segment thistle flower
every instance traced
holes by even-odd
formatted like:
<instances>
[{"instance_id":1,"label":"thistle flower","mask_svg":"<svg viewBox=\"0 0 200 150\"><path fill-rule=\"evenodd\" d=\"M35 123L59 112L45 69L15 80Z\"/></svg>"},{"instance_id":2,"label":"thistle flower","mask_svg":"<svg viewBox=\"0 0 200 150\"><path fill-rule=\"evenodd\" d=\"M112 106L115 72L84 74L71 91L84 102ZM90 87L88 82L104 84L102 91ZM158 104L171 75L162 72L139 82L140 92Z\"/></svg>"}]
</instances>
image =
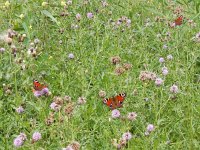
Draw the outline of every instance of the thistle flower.
<instances>
[{"instance_id":1,"label":"thistle flower","mask_svg":"<svg viewBox=\"0 0 200 150\"><path fill-rule=\"evenodd\" d=\"M141 81L150 80L156 80L156 74L152 72L145 71L141 71L139 77Z\"/></svg>"},{"instance_id":2,"label":"thistle flower","mask_svg":"<svg viewBox=\"0 0 200 150\"><path fill-rule=\"evenodd\" d=\"M120 75L124 73L125 71L126 70L122 67L116 67L115 70L116 75Z\"/></svg>"},{"instance_id":3,"label":"thistle flower","mask_svg":"<svg viewBox=\"0 0 200 150\"><path fill-rule=\"evenodd\" d=\"M126 63L124 64L123 65L124 69L126 70L130 70L132 68L132 64Z\"/></svg>"},{"instance_id":4,"label":"thistle flower","mask_svg":"<svg viewBox=\"0 0 200 150\"><path fill-rule=\"evenodd\" d=\"M129 132L127 132L122 135L122 139L127 141L131 139L132 138L132 134Z\"/></svg>"},{"instance_id":5,"label":"thistle flower","mask_svg":"<svg viewBox=\"0 0 200 150\"><path fill-rule=\"evenodd\" d=\"M69 96L64 96L63 100L64 98L64 101L69 102L71 102L71 97Z\"/></svg>"},{"instance_id":6,"label":"thistle flower","mask_svg":"<svg viewBox=\"0 0 200 150\"><path fill-rule=\"evenodd\" d=\"M79 22L81 20L81 16L78 12L78 14L76 14L76 18Z\"/></svg>"},{"instance_id":7,"label":"thistle flower","mask_svg":"<svg viewBox=\"0 0 200 150\"><path fill-rule=\"evenodd\" d=\"M78 104L81 105L86 103L86 98L84 97L79 97L78 100Z\"/></svg>"},{"instance_id":8,"label":"thistle flower","mask_svg":"<svg viewBox=\"0 0 200 150\"><path fill-rule=\"evenodd\" d=\"M159 59L160 64L161 63L165 62L164 58L162 57L160 58Z\"/></svg>"},{"instance_id":9,"label":"thistle flower","mask_svg":"<svg viewBox=\"0 0 200 150\"><path fill-rule=\"evenodd\" d=\"M5 48L0 48L0 53L3 53L5 50Z\"/></svg>"},{"instance_id":10,"label":"thistle flower","mask_svg":"<svg viewBox=\"0 0 200 150\"><path fill-rule=\"evenodd\" d=\"M174 86L173 84L170 88L170 92L172 93L176 93L175 94L179 92L178 86L174 84Z\"/></svg>"},{"instance_id":11,"label":"thistle flower","mask_svg":"<svg viewBox=\"0 0 200 150\"><path fill-rule=\"evenodd\" d=\"M163 67L162 69L162 73L165 77L168 73L168 71L167 67Z\"/></svg>"},{"instance_id":12,"label":"thistle flower","mask_svg":"<svg viewBox=\"0 0 200 150\"><path fill-rule=\"evenodd\" d=\"M136 120L137 114L134 112L130 112L129 114L128 112L127 119L131 121Z\"/></svg>"},{"instance_id":13,"label":"thistle flower","mask_svg":"<svg viewBox=\"0 0 200 150\"><path fill-rule=\"evenodd\" d=\"M154 125L152 124L148 124L147 128L146 129L148 133L149 131L149 133L153 131L154 129Z\"/></svg>"},{"instance_id":14,"label":"thistle flower","mask_svg":"<svg viewBox=\"0 0 200 150\"><path fill-rule=\"evenodd\" d=\"M121 59L119 56L115 56L110 58L111 63L115 65L120 63Z\"/></svg>"},{"instance_id":15,"label":"thistle flower","mask_svg":"<svg viewBox=\"0 0 200 150\"><path fill-rule=\"evenodd\" d=\"M41 138L41 133L37 132L34 132L32 136L32 140L35 142L41 139L42 137Z\"/></svg>"},{"instance_id":16,"label":"thistle flower","mask_svg":"<svg viewBox=\"0 0 200 150\"><path fill-rule=\"evenodd\" d=\"M163 45L163 49L167 49L169 47L166 45L167 44Z\"/></svg>"},{"instance_id":17,"label":"thistle flower","mask_svg":"<svg viewBox=\"0 0 200 150\"><path fill-rule=\"evenodd\" d=\"M19 147L23 145L24 141L19 137L15 138L13 143L15 147Z\"/></svg>"},{"instance_id":18,"label":"thistle flower","mask_svg":"<svg viewBox=\"0 0 200 150\"><path fill-rule=\"evenodd\" d=\"M106 96L106 92L102 90L100 90L99 93L99 97L104 98Z\"/></svg>"},{"instance_id":19,"label":"thistle flower","mask_svg":"<svg viewBox=\"0 0 200 150\"><path fill-rule=\"evenodd\" d=\"M19 114L23 113L24 112L24 108L22 106L18 106L20 107L16 108L16 112Z\"/></svg>"},{"instance_id":20,"label":"thistle flower","mask_svg":"<svg viewBox=\"0 0 200 150\"><path fill-rule=\"evenodd\" d=\"M160 78L158 78L155 80L155 84L158 86L162 85L164 81Z\"/></svg>"},{"instance_id":21,"label":"thistle flower","mask_svg":"<svg viewBox=\"0 0 200 150\"><path fill-rule=\"evenodd\" d=\"M50 95L49 89L47 87L41 90L42 91L33 90L34 95L35 97L39 97L43 95Z\"/></svg>"},{"instance_id":22,"label":"thistle flower","mask_svg":"<svg viewBox=\"0 0 200 150\"><path fill-rule=\"evenodd\" d=\"M120 111L116 109L115 109L113 110L112 111L112 118L119 118L120 116Z\"/></svg>"},{"instance_id":23,"label":"thistle flower","mask_svg":"<svg viewBox=\"0 0 200 150\"><path fill-rule=\"evenodd\" d=\"M172 60L173 58L173 56L172 55L168 55L167 58L168 60Z\"/></svg>"},{"instance_id":24,"label":"thistle flower","mask_svg":"<svg viewBox=\"0 0 200 150\"><path fill-rule=\"evenodd\" d=\"M34 43L37 44L41 41L37 38L35 40L34 38Z\"/></svg>"},{"instance_id":25,"label":"thistle flower","mask_svg":"<svg viewBox=\"0 0 200 150\"><path fill-rule=\"evenodd\" d=\"M87 17L88 19L92 19L94 17L93 14L94 13L89 12L88 14L87 12Z\"/></svg>"},{"instance_id":26,"label":"thistle flower","mask_svg":"<svg viewBox=\"0 0 200 150\"><path fill-rule=\"evenodd\" d=\"M55 111L59 111L61 108L62 107L54 102L53 101L50 105L50 108Z\"/></svg>"},{"instance_id":27,"label":"thistle flower","mask_svg":"<svg viewBox=\"0 0 200 150\"><path fill-rule=\"evenodd\" d=\"M67 104L68 105L64 108L64 112L68 115L70 115L68 116L72 115L74 108L74 104L72 103L71 103Z\"/></svg>"},{"instance_id":28,"label":"thistle flower","mask_svg":"<svg viewBox=\"0 0 200 150\"><path fill-rule=\"evenodd\" d=\"M80 148L80 143L76 141L73 141L70 145L73 149L74 150L79 150Z\"/></svg>"},{"instance_id":29,"label":"thistle flower","mask_svg":"<svg viewBox=\"0 0 200 150\"><path fill-rule=\"evenodd\" d=\"M68 56L69 59L74 59L74 54L70 53Z\"/></svg>"}]
</instances>

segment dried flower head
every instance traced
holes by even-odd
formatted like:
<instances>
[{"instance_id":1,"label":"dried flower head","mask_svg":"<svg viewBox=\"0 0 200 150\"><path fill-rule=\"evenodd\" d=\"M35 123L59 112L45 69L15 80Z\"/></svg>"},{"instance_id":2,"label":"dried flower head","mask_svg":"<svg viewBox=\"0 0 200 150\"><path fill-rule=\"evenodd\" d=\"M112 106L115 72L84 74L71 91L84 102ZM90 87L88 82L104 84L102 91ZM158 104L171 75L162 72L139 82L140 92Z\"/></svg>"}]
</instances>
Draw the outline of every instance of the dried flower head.
<instances>
[{"instance_id":1,"label":"dried flower head","mask_svg":"<svg viewBox=\"0 0 200 150\"><path fill-rule=\"evenodd\" d=\"M132 68L132 64L126 63L124 64L123 65L124 69L126 70L130 70Z\"/></svg>"},{"instance_id":2,"label":"dried flower head","mask_svg":"<svg viewBox=\"0 0 200 150\"><path fill-rule=\"evenodd\" d=\"M86 98L84 97L79 97L78 100L78 104L81 105L86 103Z\"/></svg>"},{"instance_id":3,"label":"dried flower head","mask_svg":"<svg viewBox=\"0 0 200 150\"><path fill-rule=\"evenodd\" d=\"M173 56L172 55L168 55L167 58L168 60L172 60L173 58Z\"/></svg>"},{"instance_id":4,"label":"dried flower head","mask_svg":"<svg viewBox=\"0 0 200 150\"><path fill-rule=\"evenodd\" d=\"M99 93L99 97L104 98L106 96L106 92L102 90L100 90Z\"/></svg>"},{"instance_id":5,"label":"dried flower head","mask_svg":"<svg viewBox=\"0 0 200 150\"><path fill-rule=\"evenodd\" d=\"M121 59L119 56L115 56L110 58L111 63L115 65L120 63Z\"/></svg>"},{"instance_id":6,"label":"dried flower head","mask_svg":"<svg viewBox=\"0 0 200 150\"><path fill-rule=\"evenodd\" d=\"M70 102L71 102L71 97L67 95L66 96L65 95L63 99L65 100L63 101Z\"/></svg>"},{"instance_id":7,"label":"dried flower head","mask_svg":"<svg viewBox=\"0 0 200 150\"><path fill-rule=\"evenodd\" d=\"M5 50L5 48L0 48L0 53L3 53Z\"/></svg>"},{"instance_id":8,"label":"dried flower head","mask_svg":"<svg viewBox=\"0 0 200 150\"><path fill-rule=\"evenodd\" d=\"M124 73L125 71L126 70L122 67L116 67L115 69L115 73L116 75L120 75Z\"/></svg>"},{"instance_id":9,"label":"dried flower head","mask_svg":"<svg viewBox=\"0 0 200 150\"><path fill-rule=\"evenodd\" d=\"M64 101L63 101L62 97L58 96L56 96L53 98L53 102L54 102L58 105L63 105Z\"/></svg>"},{"instance_id":10,"label":"dried flower head","mask_svg":"<svg viewBox=\"0 0 200 150\"><path fill-rule=\"evenodd\" d=\"M131 121L136 120L137 115L138 114L134 112L130 112L129 114L128 112L127 119Z\"/></svg>"},{"instance_id":11,"label":"dried flower head","mask_svg":"<svg viewBox=\"0 0 200 150\"><path fill-rule=\"evenodd\" d=\"M141 81L150 80L156 80L156 74L152 72L145 71L141 71L140 74L139 78L140 78Z\"/></svg>"},{"instance_id":12,"label":"dried flower head","mask_svg":"<svg viewBox=\"0 0 200 150\"><path fill-rule=\"evenodd\" d=\"M68 103L64 109L64 111L67 115L71 116L73 112L74 108L74 104L72 103Z\"/></svg>"},{"instance_id":13,"label":"dried flower head","mask_svg":"<svg viewBox=\"0 0 200 150\"><path fill-rule=\"evenodd\" d=\"M54 113L50 113L50 114L46 120L46 124L48 125L52 125L50 124L54 123L55 119L54 121Z\"/></svg>"},{"instance_id":14,"label":"dried flower head","mask_svg":"<svg viewBox=\"0 0 200 150\"><path fill-rule=\"evenodd\" d=\"M70 145L73 149L74 150L79 150L80 148L80 143L76 141L73 141Z\"/></svg>"}]
</instances>

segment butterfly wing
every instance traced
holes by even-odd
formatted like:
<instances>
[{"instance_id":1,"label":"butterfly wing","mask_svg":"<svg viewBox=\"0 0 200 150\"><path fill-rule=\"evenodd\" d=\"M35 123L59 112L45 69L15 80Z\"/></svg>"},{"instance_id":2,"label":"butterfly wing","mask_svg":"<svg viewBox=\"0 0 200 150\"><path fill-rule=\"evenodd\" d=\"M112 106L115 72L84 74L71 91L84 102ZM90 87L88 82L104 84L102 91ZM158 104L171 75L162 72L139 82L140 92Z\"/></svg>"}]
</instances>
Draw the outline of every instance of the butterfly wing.
<instances>
[{"instance_id":1,"label":"butterfly wing","mask_svg":"<svg viewBox=\"0 0 200 150\"><path fill-rule=\"evenodd\" d=\"M107 105L110 109L115 109L116 107L115 103L114 102L114 98L107 98L103 100L103 103Z\"/></svg>"},{"instance_id":2,"label":"butterfly wing","mask_svg":"<svg viewBox=\"0 0 200 150\"><path fill-rule=\"evenodd\" d=\"M34 89L37 91L40 91L45 88L47 87L39 83L39 81L35 80L33 82Z\"/></svg>"},{"instance_id":3,"label":"butterfly wing","mask_svg":"<svg viewBox=\"0 0 200 150\"><path fill-rule=\"evenodd\" d=\"M103 103L107 105L111 110L115 109L119 107L122 107L122 104L126 96L126 94L124 93L122 93L116 96L111 98L107 98L103 100Z\"/></svg>"},{"instance_id":4,"label":"butterfly wing","mask_svg":"<svg viewBox=\"0 0 200 150\"><path fill-rule=\"evenodd\" d=\"M178 26L182 25L183 20L183 16L178 17L175 21L175 25Z\"/></svg>"},{"instance_id":5,"label":"butterfly wing","mask_svg":"<svg viewBox=\"0 0 200 150\"><path fill-rule=\"evenodd\" d=\"M120 94L115 97L115 101L117 101L117 107L122 107L123 101L125 100L126 94L124 93L122 93Z\"/></svg>"}]
</instances>

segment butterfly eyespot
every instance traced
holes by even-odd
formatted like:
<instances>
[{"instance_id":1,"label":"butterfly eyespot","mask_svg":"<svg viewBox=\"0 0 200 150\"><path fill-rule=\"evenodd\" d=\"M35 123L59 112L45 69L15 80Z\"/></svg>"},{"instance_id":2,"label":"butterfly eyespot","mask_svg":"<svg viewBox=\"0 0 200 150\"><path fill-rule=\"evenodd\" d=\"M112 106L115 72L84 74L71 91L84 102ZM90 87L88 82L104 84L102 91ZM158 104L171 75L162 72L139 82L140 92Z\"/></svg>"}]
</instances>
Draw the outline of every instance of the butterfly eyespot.
<instances>
[{"instance_id":1,"label":"butterfly eyespot","mask_svg":"<svg viewBox=\"0 0 200 150\"><path fill-rule=\"evenodd\" d=\"M112 108L112 104L111 103L109 107Z\"/></svg>"},{"instance_id":2,"label":"butterfly eyespot","mask_svg":"<svg viewBox=\"0 0 200 150\"><path fill-rule=\"evenodd\" d=\"M121 93L120 96L125 97L126 97L126 94L125 93Z\"/></svg>"},{"instance_id":3,"label":"butterfly eyespot","mask_svg":"<svg viewBox=\"0 0 200 150\"><path fill-rule=\"evenodd\" d=\"M104 103L106 104L108 100L106 99L104 99L103 102Z\"/></svg>"}]
</instances>

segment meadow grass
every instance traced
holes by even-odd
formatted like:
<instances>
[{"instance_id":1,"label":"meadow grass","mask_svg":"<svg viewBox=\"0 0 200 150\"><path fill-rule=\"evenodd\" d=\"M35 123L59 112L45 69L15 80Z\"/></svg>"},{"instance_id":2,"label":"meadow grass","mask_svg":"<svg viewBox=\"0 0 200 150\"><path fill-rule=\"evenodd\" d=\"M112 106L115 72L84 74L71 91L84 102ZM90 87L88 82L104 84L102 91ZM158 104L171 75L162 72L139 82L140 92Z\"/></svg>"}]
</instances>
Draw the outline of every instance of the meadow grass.
<instances>
[{"instance_id":1,"label":"meadow grass","mask_svg":"<svg viewBox=\"0 0 200 150\"><path fill-rule=\"evenodd\" d=\"M20 43L17 37L13 38L12 44L17 47L16 58L12 53L12 48L1 37L0 47L5 48L5 52L0 54L0 87L0 113L0 150L16 149L12 142L22 132L27 135L27 139L19 149L44 149L51 150L62 149L74 141L79 141L81 150L106 150L117 149L112 143L113 139L120 140L124 132L130 132L132 137L123 149L131 150L136 149L199 149L200 124L199 85L200 62L199 49L199 42L192 40L199 31L199 10L200 2L196 1L176 1L164 0L160 1L130 0L108 0L108 6L103 7L101 1L91 0L87 5L83 1L73 0L72 4L63 7L60 1L49 0L47 6L42 6L42 1L34 1L10 0L9 4L1 1L0 18L0 32L2 37L5 32L11 28L21 34L26 34L24 41ZM123 120L118 118L112 119L110 109L102 103L102 99L98 95L100 90L105 91L107 98L125 91L127 95L122 108L118 109L123 117L130 112L136 112L138 117L133 121ZM63 113L63 105L61 110L55 112L50 107L54 96L67 96L71 96L72 102L76 103L79 97L86 97L86 103L82 105L75 105L72 116ZM32 91L34 79L47 84L52 95L47 96L35 97ZM154 81L141 81L139 77L142 70L153 72L165 82L160 86L156 86ZM183 25L170 28L167 22L173 22L179 15L173 13L180 7L180 12L184 17ZM36 57L28 56L27 52L36 37L40 41L37 47ZM125 63L132 64L132 68L119 75L115 75L115 68ZM132 21L129 28L126 23L116 25L117 21L121 16L125 16ZM32 134L36 131L41 133L42 139L32 144L31 142ZM55 116L55 122L48 126L45 121L52 111ZM119 65L113 65L109 59L117 55L122 59ZM144 135L148 124L153 124L155 128L148 136ZM175 94L170 93L170 87L174 84L178 86L179 92ZM25 108L23 113L19 114L15 111L21 104ZM161 70L164 66L168 68L169 73L164 77ZM92 12L94 17L90 19L86 18L88 12ZM197 23L193 26L189 24L187 18ZM81 14L81 21L76 20L77 13ZM163 18L163 21L155 21L156 16ZM67 58L70 53L75 54L73 59ZM167 55L173 55L173 60L167 60ZM160 57L165 59L164 63L159 62ZM62 11L67 15L61 16ZM25 69L20 69L23 64ZM17 63L21 59L23 63ZM170 98L175 95L175 99Z\"/></svg>"}]
</instances>

